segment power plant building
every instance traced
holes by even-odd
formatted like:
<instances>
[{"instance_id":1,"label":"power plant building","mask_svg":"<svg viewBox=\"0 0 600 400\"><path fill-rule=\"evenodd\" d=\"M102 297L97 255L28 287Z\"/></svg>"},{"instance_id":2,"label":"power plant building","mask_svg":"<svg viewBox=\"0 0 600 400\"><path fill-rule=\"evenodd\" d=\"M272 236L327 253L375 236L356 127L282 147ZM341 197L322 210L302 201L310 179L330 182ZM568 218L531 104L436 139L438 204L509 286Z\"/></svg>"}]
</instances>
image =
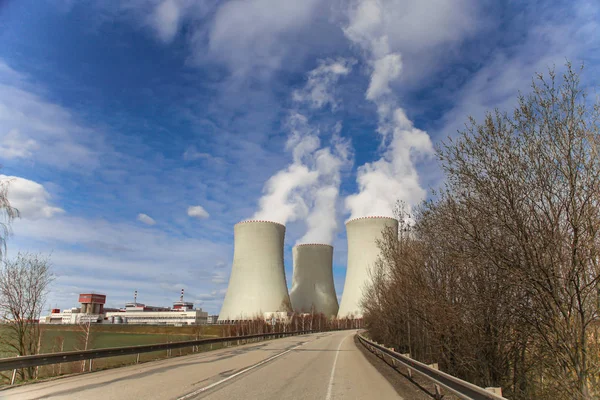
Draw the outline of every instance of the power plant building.
<instances>
[{"instance_id":1,"label":"power plant building","mask_svg":"<svg viewBox=\"0 0 600 400\"><path fill-rule=\"evenodd\" d=\"M232 270L226 295L218 318L219 322L251 319L262 316L266 312L273 312L290 311L290 302L286 282L283 257L285 226L278 223L267 221L245 221L234 225L234 252Z\"/></svg>"},{"instance_id":2,"label":"power plant building","mask_svg":"<svg viewBox=\"0 0 600 400\"><path fill-rule=\"evenodd\" d=\"M381 239L384 229L391 227L396 233L398 230L398 220L386 217L364 217L351 220L346 223L348 250L347 268L344 289L338 313L338 318L361 318L363 314L360 305L362 299L364 287L368 283L370 270L375 264L380 254L380 250L376 242Z\"/></svg>"},{"instance_id":3,"label":"power plant building","mask_svg":"<svg viewBox=\"0 0 600 400\"><path fill-rule=\"evenodd\" d=\"M179 301L173 302L173 308L150 306L137 302L137 291L134 302L127 303L123 309L108 309L104 308L106 296L97 294L80 294L79 299L81 307L66 310L52 309L50 315L41 318L39 323L57 324L105 323L124 324L167 325L181 326L186 325L201 325L207 323L208 313L200 309L195 309L193 303L183 301L183 289Z\"/></svg>"},{"instance_id":4,"label":"power plant building","mask_svg":"<svg viewBox=\"0 0 600 400\"><path fill-rule=\"evenodd\" d=\"M335 317L339 308L334 285L332 266L333 258L333 247L326 244L300 244L292 248L293 260L293 272L292 287L290 291L290 300L294 311L304 313L321 313L328 317Z\"/></svg>"}]
</instances>

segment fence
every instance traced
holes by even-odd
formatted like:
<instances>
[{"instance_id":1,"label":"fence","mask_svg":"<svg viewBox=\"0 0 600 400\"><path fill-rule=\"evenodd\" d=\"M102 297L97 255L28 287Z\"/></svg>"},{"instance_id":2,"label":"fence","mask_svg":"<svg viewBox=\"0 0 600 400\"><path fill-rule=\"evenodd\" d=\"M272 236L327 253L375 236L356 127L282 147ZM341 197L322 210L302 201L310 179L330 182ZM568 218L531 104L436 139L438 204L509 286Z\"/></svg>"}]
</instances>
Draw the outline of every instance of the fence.
<instances>
[{"instance_id":1,"label":"fence","mask_svg":"<svg viewBox=\"0 0 600 400\"><path fill-rule=\"evenodd\" d=\"M405 367L410 378L413 372L417 372L435 384L436 397L441 398L440 386L446 389L462 399L477 400L500 400L505 398L490 391L491 390L497 390L497 388L491 388L485 389L470 383L438 370L436 367L424 364L410 358L409 356L398 353L375 342L369 340L360 334L357 336L362 344L373 353L378 354L382 357L387 356L392 360L392 364L396 367Z\"/></svg>"},{"instance_id":2,"label":"fence","mask_svg":"<svg viewBox=\"0 0 600 400\"><path fill-rule=\"evenodd\" d=\"M277 333L267 333L250 335L212 338L159 344L109 348L79 351L74 351L5 358L0 358L0 371L14 370L11 385L14 384L15 374L16 370L25 368L36 367L45 365L65 363L69 362L90 360L90 371L92 367L91 360L103 358L137 354L139 359L139 354L160 351L220 343L238 341L246 341L256 339L279 338L317 332L313 330L301 331Z\"/></svg>"}]
</instances>

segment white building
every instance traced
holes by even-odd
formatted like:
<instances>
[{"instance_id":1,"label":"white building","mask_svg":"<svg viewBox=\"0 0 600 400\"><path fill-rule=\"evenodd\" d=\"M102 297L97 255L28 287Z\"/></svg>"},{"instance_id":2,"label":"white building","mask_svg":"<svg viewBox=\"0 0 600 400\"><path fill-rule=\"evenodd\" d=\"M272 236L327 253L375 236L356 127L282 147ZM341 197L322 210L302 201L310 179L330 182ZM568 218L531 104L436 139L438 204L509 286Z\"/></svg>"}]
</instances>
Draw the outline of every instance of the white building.
<instances>
[{"instance_id":1,"label":"white building","mask_svg":"<svg viewBox=\"0 0 600 400\"><path fill-rule=\"evenodd\" d=\"M125 304L125 309L117 312L106 312L106 322L111 323L115 323L151 325L172 325L176 326L191 325L202 325L207 324L208 314L200 309L194 309L194 303L183 301L183 289L179 301L174 302L172 308L148 306L135 302Z\"/></svg>"},{"instance_id":2,"label":"white building","mask_svg":"<svg viewBox=\"0 0 600 400\"><path fill-rule=\"evenodd\" d=\"M207 324L208 313L199 309L191 310L145 311L141 310L133 311L129 310L122 312L106 312L107 323L139 324L144 325L172 325L176 326L191 325L202 325Z\"/></svg>"},{"instance_id":3,"label":"white building","mask_svg":"<svg viewBox=\"0 0 600 400\"><path fill-rule=\"evenodd\" d=\"M158 325L173 325L177 326L190 325L200 325L207 324L208 314L200 309L194 309L193 303L183 301L183 289L179 301L173 303L173 308L149 306L137 302L137 298L134 302L127 303L123 309L118 309L104 310L103 305L105 299L105 295L89 294L80 295L80 300L85 296L103 296L104 299L96 300L102 302L102 307L89 307L88 304L95 304L96 297L91 299L83 298L82 308L74 308L60 312L58 309L53 309L50 315L40 318L40 323L55 324L77 324L89 322L96 323L133 324ZM82 312L82 310L100 310L100 314L96 313Z\"/></svg>"},{"instance_id":4,"label":"white building","mask_svg":"<svg viewBox=\"0 0 600 400\"><path fill-rule=\"evenodd\" d=\"M53 312L47 316L40 318L40 324L75 324L91 322L92 323L98 323L103 321L105 315L99 314L90 314L82 313L80 308L70 308L72 309L64 310L61 312Z\"/></svg>"}]
</instances>

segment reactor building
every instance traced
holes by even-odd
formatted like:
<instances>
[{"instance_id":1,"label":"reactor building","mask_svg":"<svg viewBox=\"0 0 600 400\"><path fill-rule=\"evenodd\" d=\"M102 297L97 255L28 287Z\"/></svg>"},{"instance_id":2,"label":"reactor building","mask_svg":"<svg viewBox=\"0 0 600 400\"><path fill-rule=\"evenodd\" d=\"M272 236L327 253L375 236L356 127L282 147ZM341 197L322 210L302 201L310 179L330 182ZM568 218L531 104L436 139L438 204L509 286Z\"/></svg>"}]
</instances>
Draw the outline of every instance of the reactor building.
<instances>
[{"instance_id":1,"label":"reactor building","mask_svg":"<svg viewBox=\"0 0 600 400\"><path fill-rule=\"evenodd\" d=\"M304 313L321 313L329 317L335 317L338 311L338 304L334 284L332 267L333 255L333 247L326 244L300 244L292 248L293 258L293 272L292 287L290 293L291 304L294 311Z\"/></svg>"},{"instance_id":2,"label":"reactor building","mask_svg":"<svg viewBox=\"0 0 600 400\"><path fill-rule=\"evenodd\" d=\"M265 312L290 311L290 303L285 276L283 250L284 246L285 226L278 223L267 221L245 221L234 225L234 254L231 274L227 291L218 319L219 322L252 319L263 316Z\"/></svg>"},{"instance_id":3,"label":"reactor building","mask_svg":"<svg viewBox=\"0 0 600 400\"><path fill-rule=\"evenodd\" d=\"M369 271L374 265L380 253L380 250L376 242L382 238L382 233L386 227L392 227L397 233L398 227L398 222L396 219L387 217L363 217L351 220L346 223L347 239L348 248L347 269L343 293L338 313L338 318L362 318L362 311L360 305L364 288L370 278Z\"/></svg>"}]
</instances>

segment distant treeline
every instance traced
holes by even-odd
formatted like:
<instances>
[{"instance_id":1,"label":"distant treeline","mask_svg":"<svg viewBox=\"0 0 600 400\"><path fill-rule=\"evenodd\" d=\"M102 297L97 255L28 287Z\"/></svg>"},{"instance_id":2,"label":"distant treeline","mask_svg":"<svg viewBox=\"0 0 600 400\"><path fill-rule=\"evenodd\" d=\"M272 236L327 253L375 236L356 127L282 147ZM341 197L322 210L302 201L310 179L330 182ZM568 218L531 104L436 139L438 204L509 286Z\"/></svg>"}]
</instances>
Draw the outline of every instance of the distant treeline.
<instances>
[{"instance_id":1,"label":"distant treeline","mask_svg":"<svg viewBox=\"0 0 600 400\"><path fill-rule=\"evenodd\" d=\"M514 399L590 399L600 397L599 330L598 322L600 255L600 163L599 104L593 104L581 88L578 73L567 63L567 72L560 78L551 70L549 76L537 75L530 95L520 96L513 114L489 113L481 125L472 119L465 130L439 147L437 152L446 183L432 198L408 214L405 208L399 207L400 233L388 231L381 242L382 257L372 272L372 280L364 295L365 324L373 338L425 362L438 362L442 370L481 386L501 386L505 396Z\"/></svg>"}]
</instances>

